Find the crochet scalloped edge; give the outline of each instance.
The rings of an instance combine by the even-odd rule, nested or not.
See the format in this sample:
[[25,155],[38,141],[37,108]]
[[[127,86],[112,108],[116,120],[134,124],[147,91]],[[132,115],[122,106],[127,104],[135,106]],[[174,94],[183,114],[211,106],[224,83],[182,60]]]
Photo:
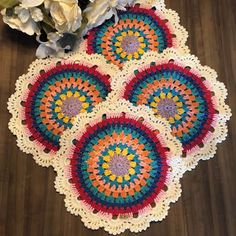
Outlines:
[[191,170],[195,168],[200,160],[207,160],[215,156],[216,150],[216,145],[221,142],[225,140],[227,135],[227,127],[226,122],[230,119],[231,115],[231,110],[228,105],[225,104],[225,100],[227,96],[227,90],[225,86],[222,82],[217,81],[217,75],[216,71],[207,66],[202,66],[196,56],[188,54],[184,55],[179,54],[178,50],[172,49],[168,49],[160,55],[156,52],[146,52],[140,60],[127,62],[124,66],[122,71],[115,76],[112,81],[112,87],[113,93],[109,95],[115,100],[122,97],[124,93],[125,84],[129,82],[132,77],[135,70],[139,70],[142,71],[149,67],[151,62],[155,62],[156,65],[161,64],[164,62],[169,62],[169,60],[174,60],[174,63],[178,65],[191,68],[190,71],[195,74],[199,75],[206,78],[204,82],[207,88],[214,92],[217,96],[213,96],[213,102],[219,112],[216,116],[214,123],[214,127],[215,131],[211,135],[209,134],[205,138],[206,142],[203,148],[199,148],[191,150],[191,152],[187,154],[187,157],[183,158],[185,165],[187,170]]
[[80,53],[73,53],[69,54],[63,59],[54,58],[42,59],[37,59],[30,65],[27,73],[20,76],[16,82],[15,93],[11,95],[8,101],[8,109],[12,116],[8,125],[10,130],[17,138],[17,146],[24,152],[28,154],[32,154],[37,164],[42,166],[47,167],[51,165],[52,161],[56,154],[56,152],[52,152],[46,153],[44,151],[45,147],[35,140],[31,142],[29,138],[31,135],[27,128],[21,123],[24,118],[23,109],[21,102],[25,100],[27,96],[29,90],[28,85],[34,83],[37,79],[41,70],[47,71],[58,63],[58,62],[67,64],[72,63],[78,63],[85,64],[89,66],[98,65],[97,70],[104,74],[108,74],[112,78],[117,72],[119,70],[117,66],[108,64],[102,55],[96,55],[92,56],[82,52]]
[[182,26],[180,24],[180,18],[177,12],[171,9],[167,9],[164,0],[139,0],[135,1],[136,5],[138,3],[142,6],[146,8],[150,8],[155,7],[157,13],[161,13],[161,18],[166,19],[168,20],[167,25],[170,30],[176,35],[176,40],[174,40],[174,44],[173,46],[178,49],[180,53],[184,54],[189,53],[189,49],[186,45],[186,44],[188,37],[188,33],[186,29]]
[[[162,221],[167,215],[170,203],[177,201],[181,194],[181,187],[179,181],[185,171],[182,160],[179,156],[182,151],[182,147],[179,141],[169,133],[171,132],[168,122],[161,118],[160,119],[156,119],[153,112],[145,106],[134,107],[130,102],[123,99],[116,101],[111,101],[109,98],[108,100],[97,105],[91,113],[87,114],[80,114],[77,116],[77,120],[72,128],[64,132],[61,138],[61,148],[57,154],[58,157],[54,159],[53,166],[57,174],[55,182],[55,187],[58,192],[65,195],[65,204],[68,211],[75,215],[80,215],[86,227],[93,229],[98,229],[102,227],[111,234],[118,234],[128,229],[133,232],[139,232],[149,227],[151,221]],[[119,116],[125,111],[126,117],[137,119],[137,120],[141,117],[144,119],[143,123],[152,129],[159,129],[160,133],[157,137],[170,148],[170,152],[167,155],[169,165],[171,169],[168,176],[167,190],[160,193],[156,199],[156,206],[153,208],[149,206],[140,212],[138,218],[133,218],[121,217],[116,219],[112,219],[111,215],[99,212],[95,214],[91,208],[82,201],[77,199],[78,195],[74,186],[68,181],[71,177],[68,169],[69,167],[70,158],[60,158],[65,156],[70,157],[72,154],[72,140],[76,137],[77,140],[85,131],[86,124],[93,125],[100,121],[103,114],[105,114],[109,117],[115,117]]]
[[[136,3],[135,4],[139,3],[142,7],[148,8],[150,9],[154,7],[158,10],[154,11],[163,19],[167,19],[169,21],[166,23],[168,27],[176,36],[174,39],[173,43],[173,47],[177,49],[178,49],[179,53],[184,54],[188,54],[190,51],[188,47],[186,44],[188,37],[188,33],[186,29],[182,26],[180,24],[180,18],[177,12],[171,9],[166,9],[165,5],[164,0],[138,0],[134,2]],[[87,39],[86,39],[81,42],[81,43],[78,48],[79,51],[87,51]],[[91,55],[95,55],[98,53],[95,53]],[[167,50],[166,48],[163,52]]]

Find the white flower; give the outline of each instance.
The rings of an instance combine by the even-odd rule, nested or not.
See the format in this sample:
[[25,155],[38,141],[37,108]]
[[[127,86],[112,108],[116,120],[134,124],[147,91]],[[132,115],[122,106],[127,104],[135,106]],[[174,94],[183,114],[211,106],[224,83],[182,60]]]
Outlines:
[[74,49],[76,46],[78,42],[78,38],[77,38],[76,34],[70,33],[65,33],[61,34],[57,32],[55,33],[48,33],[47,36],[47,41],[41,41],[40,39],[40,35],[37,36],[37,40],[40,44],[36,52],[36,56],[39,58],[44,58],[48,56],[63,57],[65,53],[66,50],[70,51]]
[[57,29],[59,33],[70,32],[74,32],[80,27],[82,18],[80,6],[79,8],[78,4],[78,0],[44,0],[45,8],[49,10],[53,20],[55,24],[55,28]]
[[20,0],[21,4],[22,7],[26,8],[30,8],[35,7],[40,5],[45,1],[43,0]]
[[43,15],[42,11],[38,8],[35,7],[30,9],[30,13],[32,18],[35,22],[39,22],[43,20]]
[[60,48],[59,43],[58,45],[58,40],[60,39],[62,35],[58,33],[48,33],[47,36],[48,41],[44,42],[40,40],[40,35],[37,36],[37,40],[40,44],[38,48],[37,47],[36,56],[39,58],[44,58],[50,55],[59,54],[64,52],[64,49]]
[[1,12],[2,16],[3,14],[3,19],[4,23],[8,24],[11,28],[19,30],[29,35],[33,35],[34,33],[39,34],[40,30],[37,24],[37,22],[39,22],[43,20],[43,15],[42,11],[38,8],[35,7],[38,6],[42,4],[44,0],[19,0],[20,4],[20,5],[15,7],[13,10],[12,14],[8,15],[7,13],[7,9],[3,9]]
[[15,7],[13,13],[9,16],[6,14],[8,10],[4,9],[1,12],[2,16],[3,14],[3,19],[4,23],[8,24],[11,28],[19,30],[29,35],[38,34],[39,34],[40,30],[36,22],[44,20],[43,19],[43,15],[40,9],[36,8],[28,8],[22,7],[21,5]]
[[88,7],[84,10],[85,14],[85,18],[86,17],[88,21],[87,26],[87,30],[88,30],[97,26],[101,25],[105,20],[111,18],[114,14],[115,16],[116,22],[118,19],[116,10],[125,10],[125,6],[128,5],[132,4],[134,0],[93,0],[95,1],[89,3]]
[[15,14],[19,16],[18,17],[22,23],[26,23],[29,19],[30,18],[30,14],[29,10],[20,6],[16,6],[15,9]]

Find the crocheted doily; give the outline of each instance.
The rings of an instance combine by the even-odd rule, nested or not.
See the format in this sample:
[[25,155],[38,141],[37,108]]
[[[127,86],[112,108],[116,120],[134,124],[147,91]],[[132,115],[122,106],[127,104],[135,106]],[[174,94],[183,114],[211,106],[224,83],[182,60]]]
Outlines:
[[167,49],[162,55],[155,52],[148,52],[139,60],[128,62],[120,73],[113,79],[112,87],[116,92],[111,96],[115,99],[120,98],[124,98],[136,105],[146,105],[152,109],[157,117],[162,117],[168,120],[171,126],[172,134],[180,140],[183,146],[183,152],[182,156],[187,169],[189,170],[195,167],[200,159],[208,159],[214,156],[216,149],[216,144],[220,142],[226,138],[227,132],[226,121],[230,119],[231,113],[229,107],[224,103],[227,95],[227,91],[223,83],[216,80],[217,76],[215,71],[206,66],[204,67],[200,65],[199,61],[196,57],[191,55],[181,56],[173,49]]
[[153,112],[145,106],[136,107],[124,99],[112,103],[106,101],[97,105],[91,113],[79,115],[73,127],[64,132],[60,140],[61,148],[57,154],[58,158],[54,158],[53,165],[57,173],[55,184],[57,191],[65,195],[65,203],[69,212],[81,216],[85,226],[95,230],[102,227],[111,234],[118,234],[129,228],[133,233],[146,229],[152,221],[159,221],[166,217],[170,202],[176,202],[181,192],[179,180],[184,170],[180,156],[182,148],[180,142],[172,136],[168,122],[161,118],[156,119]]
[[16,83],[16,91],[10,98],[8,104],[8,108],[12,116],[9,125],[10,130],[17,136],[17,144],[24,152],[32,154],[38,164],[45,166],[49,166],[55,154],[60,149],[59,140],[61,135],[66,128],[71,128],[74,121],[74,117],[79,113],[90,112],[95,105],[103,101],[111,90],[110,83],[110,78],[114,76],[118,68],[112,65],[108,65],[103,57],[99,55],[92,56],[82,53],[80,54],[71,54],[65,60],[61,61],[57,59],[36,60],[30,67],[28,73],[20,77]]
[[185,45],[187,38],[187,32],[183,27],[179,25],[179,18],[177,13],[172,10],[165,9],[164,1],[160,1],[158,0],[154,1],[138,0],[140,1],[135,1],[136,5],[126,8],[126,11],[118,11],[118,22],[114,17],[105,21],[103,24],[89,31],[87,39],[81,46],[81,50],[85,50],[90,54],[102,54],[110,62],[121,67],[123,66],[124,62],[136,59],[140,59],[144,53],[151,50],[152,51],[162,52],[167,48],[173,47],[184,53],[189,51]]

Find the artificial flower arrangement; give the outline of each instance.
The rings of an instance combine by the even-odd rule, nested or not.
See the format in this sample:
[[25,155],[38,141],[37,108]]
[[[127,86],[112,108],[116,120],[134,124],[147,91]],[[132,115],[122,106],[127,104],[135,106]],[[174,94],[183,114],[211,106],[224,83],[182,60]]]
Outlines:
[[8,24],[11,28],[16,29],[30,35],[36,35],[36,39],[40,44],[36,52],[36,56],[40,58],[44,58],[48,56],[59,56],[63,55],[65,51],[70,51],[74,49],[77,44],[86,33],[89,30],[101,24],[106,20],[114,16],[117,18],[117,10],[125,10],[125,6],[132,3],[134,0],[0,0],[1,15],[2,14],[4,23]]

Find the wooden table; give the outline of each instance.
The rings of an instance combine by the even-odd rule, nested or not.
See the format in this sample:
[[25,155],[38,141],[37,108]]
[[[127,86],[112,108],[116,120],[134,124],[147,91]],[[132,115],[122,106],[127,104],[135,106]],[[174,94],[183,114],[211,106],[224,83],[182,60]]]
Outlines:
[[[217,154],[214,159],[205,162],[201,161],[195,170],[186,174],[181,182],[183,190],[182,196],[176,204],[172,204],[167,218],[162,223],[152,223],[148,230],[136,235],[149,236],[236,236],[236,182],[236,134],[236,122],[235,118],[236,112],[236,0],[167,0],[167,6],[177,11],[181,18],[181,24],[185,26],[190,36],[188,43],[192,53],[197,55],[203,64],[206,64],[216,69],[219,75],[219,80],[225,83],[229,91],[228,102],[232,109],[233,116],[229,124],[229,134],[227,140],[218,146]],[[53,185],[55,174],[52,168],[43,168],[36,165],[33,159],[19,150],[16,145],[16,139],[10,132],[7,127],[10,116],[7,111],[6,106],[8,97],[14,92],[14,84],[19,75],[24,74],[35,56],[36,44],[33,39],[15,31],[8,29],[1,21],[0,26],[0,236],[25,236],[44,235],[52,236],[56,235],[77,236],[102,236],[109,235],[102,230],[94,231],[85,228],[79,217],[75,217],[67,212],[64,206],[63,197],[56,192]],[[135,235],[128,231],[121,235]]]

